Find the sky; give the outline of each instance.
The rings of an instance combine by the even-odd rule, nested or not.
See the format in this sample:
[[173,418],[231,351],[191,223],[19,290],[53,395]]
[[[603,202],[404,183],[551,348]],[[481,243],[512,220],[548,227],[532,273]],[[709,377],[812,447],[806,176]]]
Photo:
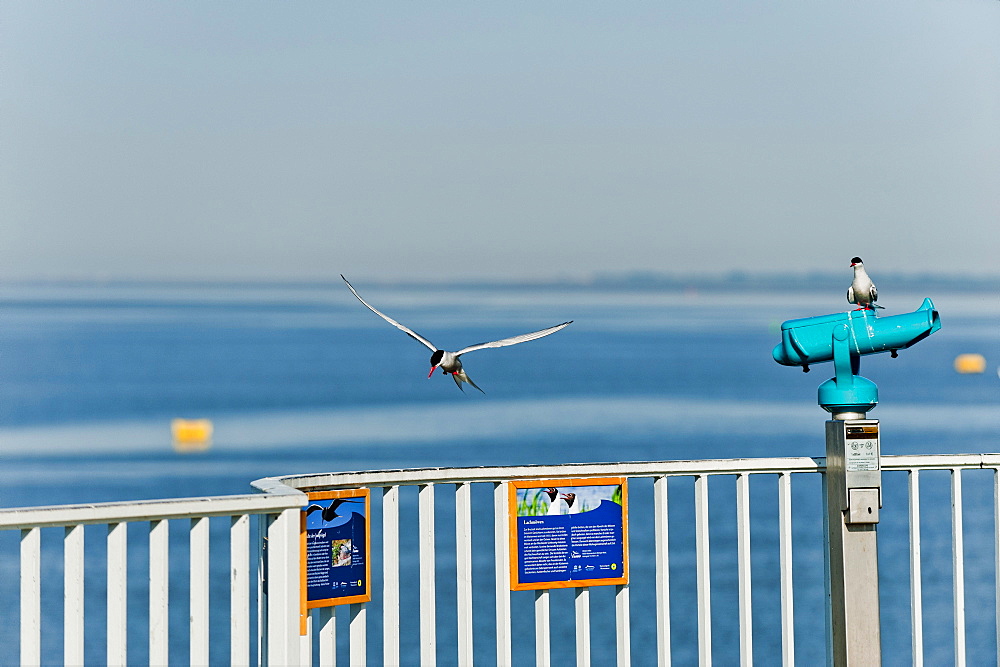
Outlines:
[[861,255],[870,271],[1000,274],[1000,2],[993,0],[542,2],[175,2],[4,0],[0,5],[0,279],[328,280],[344,273],[357,280],[524,280],[580,278],[609,273],[846,272],[851,256]]

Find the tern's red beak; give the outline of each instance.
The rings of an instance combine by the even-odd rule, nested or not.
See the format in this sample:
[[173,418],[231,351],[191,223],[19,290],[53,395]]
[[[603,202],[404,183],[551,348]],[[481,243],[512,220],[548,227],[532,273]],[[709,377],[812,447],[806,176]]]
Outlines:
[[428,375],[428,379],[432,376],[437,367],[438,366],[432,366]]

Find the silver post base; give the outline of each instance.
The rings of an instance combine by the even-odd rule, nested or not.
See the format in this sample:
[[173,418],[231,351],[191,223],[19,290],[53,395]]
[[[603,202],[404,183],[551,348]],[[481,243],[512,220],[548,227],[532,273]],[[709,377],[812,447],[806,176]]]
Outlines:
[[[881,665],[880,615],[876,522],[859,522],[857,515],[849,512],[851,499],[857,491],[874,492],[874,521],[877,522],[877,509],[880,505],[880,471],[877,442],[877,421],[864,419],[864,413],[841,413],[826,423],[827,466],[825,474],[827,546],[826,558],[829,590],[828,645],[830,662],[836,667],[877,667]],[[874,457],[860,458],[857,453],[858,436],[849,434],[863,428],[876,430]]]
[[832,413],[832,420],[842,421],[853,420],[862,420],[866,419],[866,413],[860,412],[843,412],[839,413]]

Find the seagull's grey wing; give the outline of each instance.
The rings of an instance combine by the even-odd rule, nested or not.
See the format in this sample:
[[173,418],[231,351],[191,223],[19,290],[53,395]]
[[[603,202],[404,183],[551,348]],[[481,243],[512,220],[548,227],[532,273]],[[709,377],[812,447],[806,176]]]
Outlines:
[[389,323],[423,344],[432,351],[436,351],[437,347],[427,339],[405,326],[377,310],[365,301],[360,296],[346,278],[341,274],[342,278],[352,292],[358,299],[363,304],[373,312]]
[[572,323],[572,320],[555,326],[534,332],[520,335],[491,342],[481,343],[463,348],[454,354],[457,356],[473,351],[486,348],[495,348],[517,344],[537,339],[549,335],[558,331]]

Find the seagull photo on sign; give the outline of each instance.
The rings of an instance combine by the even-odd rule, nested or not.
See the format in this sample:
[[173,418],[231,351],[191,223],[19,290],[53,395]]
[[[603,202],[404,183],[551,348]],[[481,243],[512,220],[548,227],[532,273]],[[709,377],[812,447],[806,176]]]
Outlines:
[[432,350],[432,354],[430,358],[431,368],[427,378],[431,377],[436,369],[441,368],[443,374],[450,374],[459,388],[464,392],[463,382],[468,383],[481,392],[486,393],[470,379],[464,370],[459,357],[464,354],[481,349],[502,347],[521,343],[537,339],[554,333],[569,325],[572,321],[565,322],[561,324],[541,330],[495,341],[472,345],[453,352],[441,350],[427,339],[419,334],[382,313],[366,302],[357,292],[346,278],[341,273],[341,277],[358,300],[373,312],[389,323]]
[[561,497],[557,488],[550,487],[543,490],[549,499],[549,503],[546,515],[553,516],[558,516],[563,514],[563,509],[567,507],[565,499]]
[[567,493],[560,496],[567,504],[567,514],[575,514],[581,512],[581,505],[576,503],[577,495],[576,493]]
[[851,303],[860,306],[855,310],[871,310],[877,308],[884,308],[873,303],[877,300],[877,289],[868,275],[865,270],[861,257],[853,257],[850,265],[854,270],[854,277],[852,282],[847,291],[847,300]]

